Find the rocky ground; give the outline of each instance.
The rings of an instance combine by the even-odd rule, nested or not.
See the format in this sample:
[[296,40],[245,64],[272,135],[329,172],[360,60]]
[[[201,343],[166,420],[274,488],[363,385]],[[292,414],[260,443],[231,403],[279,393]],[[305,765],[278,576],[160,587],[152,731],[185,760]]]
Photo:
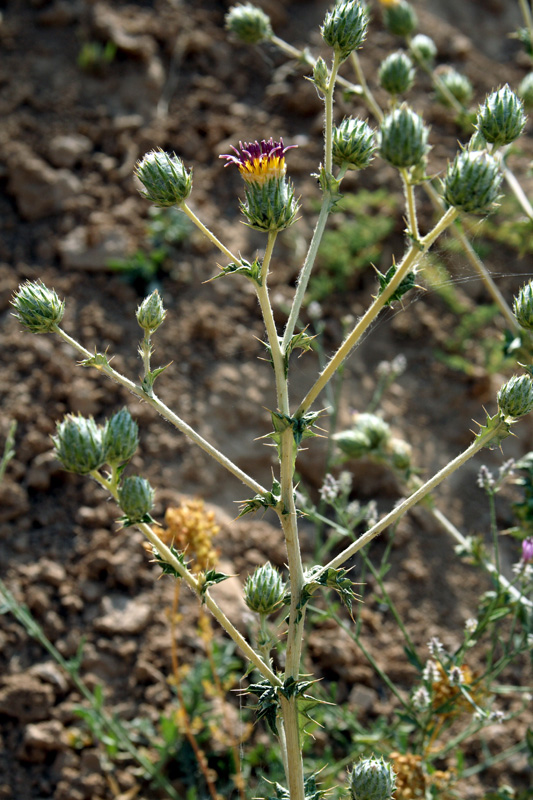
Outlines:
[[[169,315],[156,337],[155,361],[172,364],[159,380],[160,397],[260,483],[270,482],[272,454],[258,438],[270,429],[266,409],[274,404],[269,365],[261,361],[263,328],[250,287],[230,278],[205,284],[217,271],[218,252],[193,230],[151,279],[126,279],[108,266],[145,246],[148,203],[139,196],[131,173],[137,159],[154,146],[177,151],[194,169],[193,209],[232,250],[252,255],[265,245],[261,236],[241,225],[238,208],[239,178],[217,158],[234,143],[273,136],[298,145],[290,156],[290,171],[303,203],[302,219],[286,234],[274,259],[271,286],[277,322],[282,323],[319,197],[313,174],[320,160],[321,105],[303,69],[269,47],[251,49],[230,40],[223,26],[227,3],[181,0],[130,3],[83,0],[6,0],[0,31],[0,182],[0,277],[2,380],[1,442],[16,420],[15,455],[0,486],[0,578],[33,615],[63,658],[74,658],[83,640],[80,675],[90,689],[103,685],[106,709],[123,720],[144,719],[147,726],[176,712],[169,617],[175,591],[144,552],[140,533],[116,526],[117,511],[94,483],[62,472],[50,449],[56,421],[69,411],[95,416],[99,421],[126,404],[141,427],[141,448],[132,465],[157,487],[155,517],[188,496],[201,496],[214,512],[220,532],[216,541],[225,570],[240,577],[224,585],[221,601],[244,629],[248,626],[237,583],[266,558],[283,569],[285,553],[279,532],[270,518],[235,520],[235,504],[247,491],[184,438],[118,387],[77,365],[72,349],[56,339],[25,334],[10,313],[9,300],[21,281],[40,278],[67,300],[64,328],[89,348],[112,353],[115,367],[135,379],[139,372],[135,310],[147,289],[159,287]],[[155,796],[126,759],[109,760],[73,710],[82,698],[72,681],[9,613],[0,618],[0,798],[7,800],[96,800]],[[472,368],[458,372],[435,357],[459,323],[437,291],[422,291],[383,317],[348,363],[339,414],[342,426],[371,399],[377,363],[403,352],[408,369],[385,398],[381,411],[396,433],[408,441],[423,475],[429,475],[469,443],[473,419],[483,419],[483,404],[492,409],[503,374],[487,371],[482,338],[474,333],[465,351]],[[452,542],[419,510],[399,525],[386,584],[420,650],[433,634],[454,648],[489,581],[455,557]],[[511,3],[468,0],[456,4],[418,1],[421,29],[436,40],[440,60],[466,72],[474,84],[476,102],[505,81],[516,87],[529,67],[516,42],[507,36],[519,22]],[[392,699],[349,637],[323,623],[310,634],[308,670],[336,685],[337,699],[366,725],[392,709]],[[364,584],[364,641],[406,693],[415,679],[393,620],[373,599],[373,580]],[[480,459],[441,487],[437,501],[463,531],[489,536],[488,506],[475,481]],[[263,2],[277,34],[294,44],[320,50],[319,28],[327,2]],[[350,278],[345,290],[323,300],[323,348],[329,353],[340,340],[344,316],[361,314],[376,285],[370,268]],[[427,103],[430,82],[422,74],[410,98],[432,126],[430,171],[442,170],[461,133],[443,109]],[[531,785],[531,774],[522,754],[465,782],[460,797],[476,800],[505,783],[518,791]],[[531,254],[521,257],[505,243],[491,242],[486,259],[508,301],[531,273]],[[380,512],[389,509],[403,491],[385,470],[349,462],[355,479],[353,499],[377,498]],[[181,662],[193,665],[205,648],[196,635],[198,611],[192,598],[183,592],[178,640]],[[454,288],[467,309],[488,302],[482,286],[457,254],[450,261]],[[376,20],[360,58],[373,87],[382,57],[398,45]],[[325,440],[313,440],[297,466],[313,498],[324,480]],[[531,716],[525,713],[511,723],[485,731],[486,746],[494,755],[522,740]],[[348,186],[387,190],[402,203],[395,172],[379,163]],[[294,366],[293,397],[301,397],[317,370],[316,356],[307,353]],[[400,214],[376,266],[384,270],[403,249]],[[519,438],[504,444],[505,459],[531,449],[531,421],[519,425]],[[533,150],[529,129],[514,163],[525,174]],[[507,683],[531,683],[527,664],[520,662],[504,676]],[[497,505],[499,527],[505,528],[514,522],[508,496]],[[368,115],[362,105],[339,98],[335,113]],[[167,775],[185,798],[185,775],[170,764]],[[304,523],[305,552],[311,559],[316,532]],[[465,750],[468,764],[476,763],[482,748],[479,738]],[[506,540],[502,553],[506,570],[518,555]],[[500,338],[504,326],[496,318],[489,323],[489,337]],[[226,703],[226,718],[238,725],[238,705]],[[488,452],[483,460],[497,467],[504,456]],[[212,739],[213,764],[221,762],[220,743]],[[421,218],[427,223],[431,209],[421,197]],[[385,545],[379,541],[372,552],[378,559]]]

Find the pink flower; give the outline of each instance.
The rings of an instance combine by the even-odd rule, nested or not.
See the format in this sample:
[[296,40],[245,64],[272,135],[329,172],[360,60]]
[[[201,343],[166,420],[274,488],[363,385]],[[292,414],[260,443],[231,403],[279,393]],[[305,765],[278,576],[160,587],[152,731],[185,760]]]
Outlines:
[[527,562],[533,561],[533,537],[529,537],[522,541],[522,559],[524,563],[529,563]]
[[244,180],[249,183],[264,183],[271,178],[282,178],[286,173],[285,156],[286,151],[297,145],[284,146],[282,138],[278,143],[271,138],[268,140],[256,141],[252,143],[239,143],[240,151],[232,145],[235,155],[221,155],[220,158],[226,159],[228,163],[233,163],[237,165]]

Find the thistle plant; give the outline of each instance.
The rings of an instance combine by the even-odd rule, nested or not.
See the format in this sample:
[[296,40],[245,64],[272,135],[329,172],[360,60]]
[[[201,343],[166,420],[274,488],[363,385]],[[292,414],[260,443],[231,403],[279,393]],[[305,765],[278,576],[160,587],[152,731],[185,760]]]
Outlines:
[[[207,228],[189,205],[195,203],[192,170],[178,155],[155,149],[144,155],[134,170],[145,198],[158,207],[176,207],[196,225],[225,259],[217,278],[248,281],[255,293],[264,325],[266,356],[272,367],[274,391],[268,436],[278,456],[272,486],[265,487],[201,435],[158,397],[154,385],[165,367],[152,367],[153,337],[165,320],[164,298],[155,291],[141,302],[135,316],[143,334],[139,346],[143,375],[134,381],[114,368],[106,352],[91,352],[60,326],[69,305],[40,281],[21,284],[12,301],[16,318],[31,333],[54,333],[82,356],[82,366],[95,368],[154,410],[246,487],[249,496],[241,499],[241,515],[270,509],[277,517],[285,538],[287,574],[282,576],[270,563],[259,567],[244,585],[244,599],[256,622],[251,636],[244,636],[222,610],[210,590],[229,577],[206,561],[196,570],[185,542],[164,536],[152,517],[155,490],[143,476],[125,474],[138,446],[138,428],[125,408],[103,423],[73,414],[58,423],[54,441],[56,454],[66,470],[93,478],[119,505],[121,525],[134,525],[146,536],[154,559],[164,574],[188,586],[234,642],[254,676],[248,691],[257,696],[257,716],[265,720],[278,745],[285,781],[275,786],[276,798],[287,800],[315,800],[324,794],[317,776],[304,770],[302,727],[314,698],[314,681],[304,670],[303,657],[310,601],[318,592],[335,592],[350,614],[358,600],[346,564],[381,533],[395,525],[413,506],[432,497],[440,484],[484,448],[500,447],[516,421],[533,410],[533,381],[530,368],[508,379],[493,399],[469,446],[429,478],[409,485],[409,495],[354,538],[352,529],[339,542],[333,557],[305,565],[298,526],[305,510],[299,507],[296,468],[298,453],[327,421],[320,397],[385,308],[400,305],[424,271],[424,260],[434,243],[466,213],[489,214],[500,196],[505,164],[498,151],[519,137],[525,123],[522,101],[507,86],[491,94],[478,110],[477,129],[483,140],[477,149],[461,148],[449,165],[440,185],[431,185],[437,216],[429,226],[419,220],[416,193],[429,186],[431,131],[421,115],[407,104],[397,105],[396,96],[407,91],[413,80],[413,61],[403,53],[385,62],[379,78],[391,97],[390,108],[382,112],[369,91],[356,56],[368,33],[369,10],[361,0],[342,0],[327,13],[321,28],[323,42],[330,50],[330,61],[301,55],[324,105],[323,161],[314,167],[322,197],[321,206],[282,329],[274,316],[269,287],[271,264],[278,236],[298,221],[299,201],[289,172],[292,146],[266,132],[261,141],[240,141],[224,159],[228,168],[237,167],[243,182],[240,208],[245,224],[265,235],[264,246],[258,256],[235,254]],[[406,247],[376,279],[374,296],[365,312],[354,322],[304,395],[291,403],[289,392],[293,352],[313,349],[313,338],[299,322],[320,243],[348,171],[366,169],[379,157],[395,170],[405,198]],[[410,478],[411,455],[378,414],[370,412],[357,414],[352,430],[336,434],[333,442],[349,457],[372,455],[388,460]],[[339,791],[350,791],[353,800],[392,800],[396,771],[379,753],[354,764]],[[227,29],[247,43],[270,42],[294,56],[294,50],[277,39],[265,14],[250,4],[234,6],[227,15]],[[370,112],[376,115],[377,132],[363,119],[334,120],[334,99],[337,86],[354,86],[338,72],[344,63],[352,64]],[[409,40],[418,23],[415,12],[407,1],[384,2],[384,23],[392,34]],[[515,326],[529,327],[531,288],[521,290],[510,316]],[[419,38],[410,48],[415,60],[429,63],[434,55],[430,43]],[[454,686],[467,684],[464,671],[449,678]]]

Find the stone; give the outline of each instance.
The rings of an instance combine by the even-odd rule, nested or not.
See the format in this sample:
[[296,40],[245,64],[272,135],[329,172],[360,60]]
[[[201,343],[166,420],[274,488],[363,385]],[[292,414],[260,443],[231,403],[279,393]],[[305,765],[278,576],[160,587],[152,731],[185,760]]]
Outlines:
[[104,270],[109,268],[109,262],[115,259],[123,259],[131,249],[131,242],[127,233],[119,228],[96,228],[85,226],[76,226],[59,242],[58,247],[63,267],[69,269],[96,271]]
[[0,712],[16,719],[23,723],[27,723],[39,721],[49,717],[50,709],[54,701],[54,693],[52,687],[37,680],[27,674],[19,674],[7,677],[5,684],[0,690]]
[[147,626],[152,616],[152,609],[150,605],[139,600],[115,594],[105,596],[102,601],[103,616],[95,619],[94,626],[100,632],[110,635],[131,635],[141,633]]
[[48,158],[55,167],[70,169],[85,155],[91,152],[93,148],[93,144],[89,138],[80,134],[69,134],[65,135],[59,135],[52,138],[49,144],[48,153]]
[[29,221],[39,220],[63,210],[68,200],[81,194],[82,190],[81,181],[67,169],[54,169],[27,147],[20,145],[9,154],[7,171],[8,177],[8,192],[15,197],[18,209],[22,217]]

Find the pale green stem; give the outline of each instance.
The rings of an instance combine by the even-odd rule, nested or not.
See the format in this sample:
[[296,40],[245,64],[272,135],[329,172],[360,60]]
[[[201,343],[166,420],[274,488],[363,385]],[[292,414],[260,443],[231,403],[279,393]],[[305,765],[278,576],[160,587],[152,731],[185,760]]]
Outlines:
[[[117,383],[123,386],[143,402],[151,406],[164,418],[206,452],[239,480],[257,493],[265,495],[268,491],[244,472],[228,458],[214,447],[177,415],[173,412],[155,395],[150,396],[139,386],[115,370],[108,364],[92,364],[96,369],[105,374]],[[93,359],[94,355],[66,333],[63,329],[56,327],[55,331],[67,342],[87,359]]]
[[327,88],[324,95],[325,113],[324,148],[324,167],[327,175],[332,174],[332,153],[333,131],[333,98],[337,74],[340,64],[339,54],[335,51],[334,55]]
[[380,124],[383,119],[384,115],[382,110],[376,101],[366,81],[360,61],[356,51],[353,51],[350,56],[351,62],[362,90],[362,96],[374,116]]
[[383,292],[377,296],[367,311],[357,323],[328,363],[301,403],[295,415],[297,417],[301,416],[311,405],[349,354],[359,339],[372,323],[409,271],[417,265],[441,233],[451,224],[458,214],[457,209],[449,208],[430,232],[417,243],[412,244],[403,260],[399,266],[396,273]]
[[[527,598],[506,578],[501,574],[491,562],[482,557],[481,561],[482,567],[489,573],[497,578],[500,584],[512,597],[523,605],[528,608],[533,608],[533,602]],[[468,553],[471,549],[471,545],[468,538],[464,536],[442,512],[428,504],[426,507],[446,532],[448,532],[461,547]]]
[[[497,286],[492,279],[487,269],[475,251],[470,242],[463,232],[460,223],[456,222],[449,231],[461,245],[464,252],[469,261],[481,278],[493,300],[499,308],[511,330],[518,332],[520,327],[512,311]],[[442,199],[431,183],[427,182],[424,186],[426,192],[430,198],[435,208],[441,211],[443,206]]]
[[[297,623],[297,606],[303,586],[304,579],[298,535],[293,483],[294,467],[294,440],[292,428],[288,427],[281,434],[279,446],[281,501],[282,507],[278,514],[285,538],[288,560],[291,601],[287,639],[285,678],[292,677],[297,680],[300,668],[303,618]],[[260,283],[255,285],[266,329],[275,375],[278,410],[288,417],[290,412],[285,360],[274,321],[267,285],[269,265],[277,232],[270,232],[261,271]],[[287,700],[281,696],[284,738],[279,740],[284,754],[284,763],[291,800],[305,800],[302,753],[298,720],[298,704],[296,696]]]
[[507,167],[502,158],[501,167],[504,177],[524,212],[530,220],[533,220],[533,208],[530,202],[518,180],[512,171]]
[[286,352],[295,329],[302,305],[310,276],[313,268],[324,230],[332,207],[332,200],[329,192],[325,192],[320,213],[317,221],[306,257],[298,278],[295,294],[284,333],[282,344],[282,350]]
[[519,0],[519,5],[525,25],[528,29],[530,37],[530,42],[533,43],[533,17],[527,0]]
[[[154,547],[161,558],[175,569],[180,578],[184,580],[192,591],[197,595],[220,624],[237,645],[245,656],[272,685],[281,685],[281,681],[228,619],[222,610],[206,590],[202,595],[202,583],[174,554],[155,532],[151,526],[143,522],[137,522],[136,526]],[[118,503],[118,491],[111,480],[107,479],[96,470],[89,474],[105,489],[111,494]]]
[[409,173],[405,167],[399,170],[403,182],[406,201],[406,205],[408,221],[408,234],[416,241],[418,241],[419,235],[418,224],[416,210],[414,187],[410,180]]
[[187,205],[184,200],[179,207],[209,240],[232,262],[237,262],[238,260],[236,256],[218,240],[218,239],[201,221]]
[[503,432],[507,432],[507,423],[501,419],[494,427],[480,434],[466,450],[450,462],[417,490],[384,517],[357,540],[346,548],[320,570],[318,577],[329,569],[337,569],[379,534],[402,517],[405,513],[419,502],[445,479],[470,459],[493,439]]

